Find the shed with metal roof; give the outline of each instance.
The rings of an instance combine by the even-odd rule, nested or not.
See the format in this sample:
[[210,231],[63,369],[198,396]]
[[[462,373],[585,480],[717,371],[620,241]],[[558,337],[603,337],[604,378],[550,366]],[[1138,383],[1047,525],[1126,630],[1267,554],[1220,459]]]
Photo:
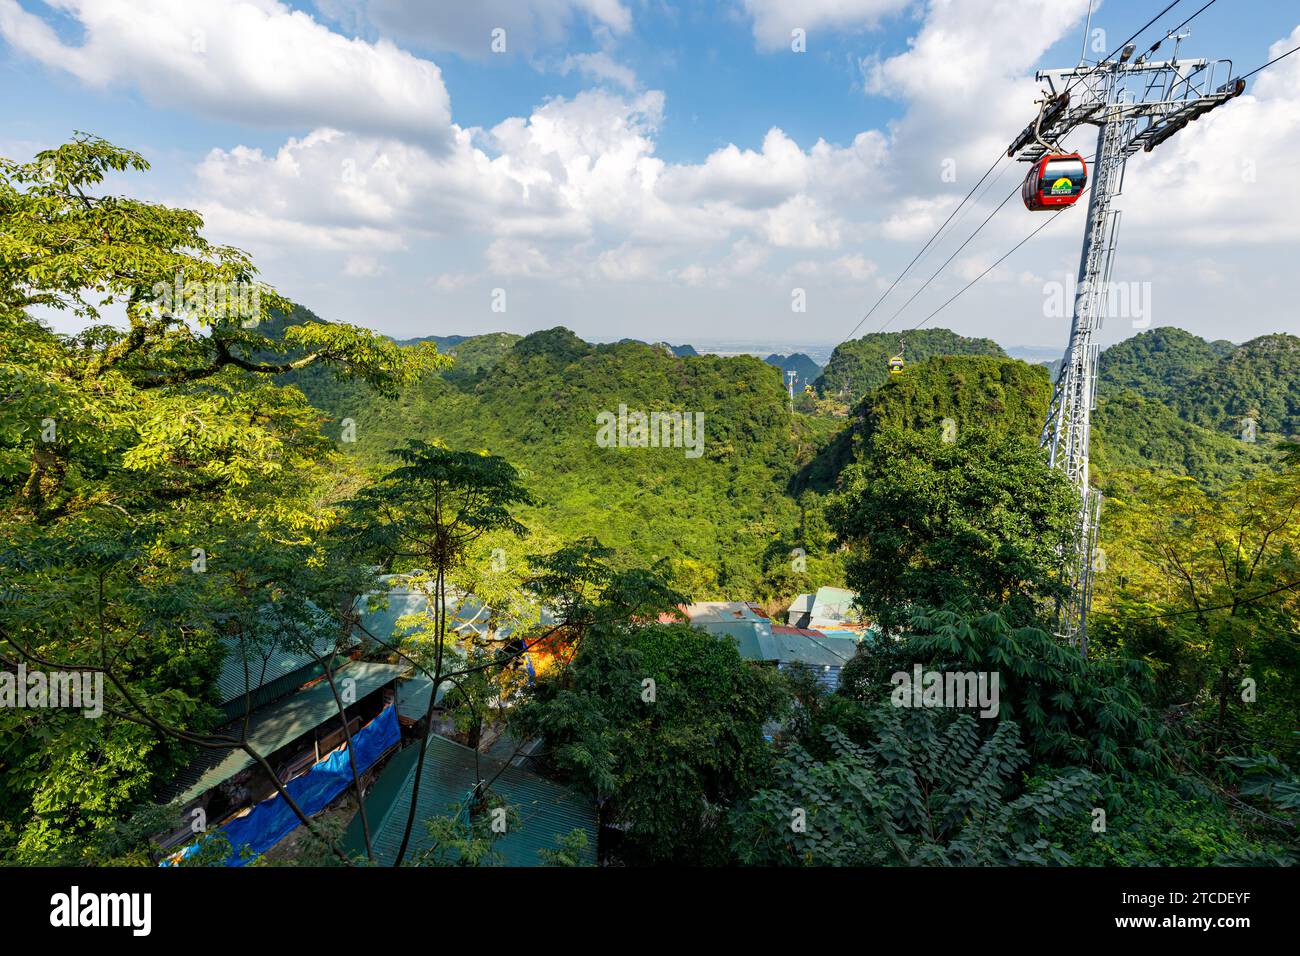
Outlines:
[[[593,801],[578,792],[514,765],[508,764],[435,734],[429,736],[416,813],[404,864],[418,862],[433,846],[424,821],[437,817],[450,817],[463,810],[479,781],[490,781],[491,789],[519,813],[520,823],[495,840],[494,851],[506,866],[537,866],[543,863],[539,851],[557,849],[560,840],[576,829],[587,835],[587,846],[582,855],[585,864],[595,865],[598,816]],[[399,752],[389,761],[365,799],[376,864],[391,866],[395,860],[410,807],[419,747],[416,743]],[[344,850],[352,856],[364,856],[364,841],[359,814],[353,817],[345,835]]]
[[[268,757],[338,715],[338,707],[328,682],[323,682],[255,712],[249,718],[247,741],[258,753]],[[179,773],[173,783],[170,794],[185,804],[254,765],[255,761],[244,750],[236,748],[228,750],[211,750],[189,767]],[[350,681],[352,699],[358,703],[375,691],[395,681],[408,666],[365,662],[350,662],[335,673],[335,683]],[[242,719],[226,731],[237,736],[242,729]]]

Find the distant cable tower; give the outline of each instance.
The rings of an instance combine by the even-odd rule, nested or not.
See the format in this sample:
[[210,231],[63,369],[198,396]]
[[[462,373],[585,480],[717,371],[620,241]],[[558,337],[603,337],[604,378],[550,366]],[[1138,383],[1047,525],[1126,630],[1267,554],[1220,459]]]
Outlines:
[[788,389],[791,413],[793,414],[794,410],[794,384],[797,377],[797,371],[792,369],[786,371],[786,375],[788,383]]
[[1126,160],[1140,149],[1150,151],[1196,119],[1244,92],[1245,78],[1233,79],[1231,60],[1178,59],[1178,47],[1187,34],[1165,35],[1176,42],[1171,59],[1155,62],[1147,59],[1164,41],[1159,41],[1134,61],[1135,43],[1125,45],[1117,60],[1105,59],[1094,66],[1040,71],[1036,78],[1050,87],[1038,118],[1017,137],[1006,154],[1036,165],[1048,152],[1047,144],[1059,142],[1077,127],[1088,123],[1098,128],[1094,170],[1069,339],[1040,440],[1052,466],[1064,471],[1080,495],[1073,544],[1062,557],[1063,569],[1071,594],[1057,609],[1059,634],[1087,654],[1087,616],[1091,598],[1093,562],[1102,495],[1089,485],[1089,446],[1091,415],[1096,406],[1098,346],[1091,339],[1104,320],[1121,213],[1111,209],[1113,199],[1121,194]]

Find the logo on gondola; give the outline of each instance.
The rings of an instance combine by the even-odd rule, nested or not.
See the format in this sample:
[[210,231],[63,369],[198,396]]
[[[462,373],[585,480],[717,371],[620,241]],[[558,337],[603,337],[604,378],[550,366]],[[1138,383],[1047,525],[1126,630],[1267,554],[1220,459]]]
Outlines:
[[1050,191],[1052,195],[1068,195],[1072,193],[1074,186],[1073,181],[1067,177],[1060,177],[1052,185]]

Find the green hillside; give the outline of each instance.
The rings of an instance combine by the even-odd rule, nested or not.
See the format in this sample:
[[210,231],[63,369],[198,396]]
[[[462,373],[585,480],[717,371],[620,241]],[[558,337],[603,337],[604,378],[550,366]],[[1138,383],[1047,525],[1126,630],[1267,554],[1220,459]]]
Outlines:
[[[532,516],[537,530],[562,537],[596,534],[631,560],[668,558],[701,597],[768,593],[771,573],[791,547],[804,546],[812,558],[811,573],[836,578],[840,565],[823,554],[824,540],[808,541],[808,504],[833,490],[862,440],[881,428],[940,429],[948,418],[956,431],[970,423],[1037,437],[1052,390],[1046,368],[1006,357],[995,343],[931,329],[910,337],[905,373],[891,377],[884,366],[898,340],[871,335],[840,346],[819,383],[873,382],[847,418],[789,413],[782,380],[770,364],[753,357],[677,356],[660,346],[630,341],[594,346],[559,328],[523,337],[504,333],[441,340],[457,364],[388,400],[313,370],[295,377],[310,400],[334,419],[326,429],[336,436],[345,417],[355,422],[356,442],[342,446],[364,465],[385,465],[385,453],[408,437],[440,440],[452,447],[488,450],[526,467],[540,502]],[[1223,488],[1276,458],[1271,437],[1300,423],[1300,339],[1278,334],[1237,346],[1162,327],[1106,349],[1101,358],[1101,395],[1092,442],[1093,479],[1103,485],[1120,472],[1144,470],[1191,476],[1211,490]],[[621,404],[631,411],[702,412],[705,438],[698,459],[679,448],[601,448],[595,442],[597,413],[617,413]],[[1243,442],[1235,428],[1247,413],[1259,418],[1260,442]],[[315,317],[299,308],[291,322]]]
[[[457,449],[488,450],[521,466],[539,503],[527,518],[536,530],[569,538],[590,535],[638,560],[664,558],[674,563],[699,597],[757,592],[769,557],[802,543],[809,552],[809,572],[835,574],[805,542],[796,541],[802,513],[790,490],[791,478],[843,422],[790,417],[785,393],[773,369],[756,357],[676,357],[659,348],[636,343],[589,345],[564,328],[527,335],[503,351],[497,362],[481,365],[471,374],[435,374],[391,400],[308,371],[295,379],[313,403],[331,417],[325,432],[340,435],[342,419],[355,421],[356,442],[341,446],[364,465],[386,464],[386,452],[409,438],[437,439]],[[678,412],[703,415],[703,440],[697,456],[685,447],[599,447],[597,417],[603,411],[617,416],[622,406],[629,412]]]
[[964,426],[975,425],[1000,433],[1013,432],[1034,438],[1040,433],[1052,389],[1044,367],[1015,359],[971,355],[933,357],[920,364],[909,365],[901,375],[894,376],[860,402],[850,419],[851,424],[822,446],[819,455],[801,470],[799,483],[826,493],[834,489],[843,469],[859,455],[865,442],[881,429],[898,428],[920,432],[944,433],[946,418],[953,422],[947,434],[954,442]]
[[807,384],[811,384],[817,380],[822,370],[810,357],[802,353],[795,353],[787,355],[774,353],[767,356],[763,361],[781,370],[782,381],[786,381],[785,376],[786,371],[794,371],[797,376],[793,386],[797,389],[801,389]]
[[1168,403],[1183,398],[1190,383],[1237,348],[1233,343],[1221,340],[1210,342],[1176,327],[1162,327],[1141,333],[1108,348],[1099,356],[1098,385],[1101,396],[1116,395],[1126,390],[1134,391],[1146,398]]
[[1283,333],[1263,336],[1239,345],[1224,341],[1210,342],[1179,329],[1167,327],[1144,332],[1107,349],[1100,357],[1099,390],[1102,397],[1115,397],[1126,391],[1165,403],[1180,419],[1221,433],[1240,435],[1244,418],[1254,418],[1259,440],[1300,436],[1300,337]]
[[1121,470],[1152,470],[1190,476],[1208,488],[1220,488],[1253,472],[1271,456],[1263,443],[1252,443],[1183,420],[1171,409],[1159,401],[1145,398],[1133,391],[1126,391],[1100,401],[1095,417],[1091,448],[1094,479],[1104,486],[1109,476]]
[[865,431],[887,427],[923,430],[942,427],[943,419],[951,419],[957,431],[967,422],[1002,431],[1011,431],[1034,437],[1039,434],[1052,390],[1045,368],[1018,360],[980,355],[934,356],[920,365],[911,365],[900,375],[894,376],[863,402],[862,416]]
[[1254,418],[1260,439],[1300,437],[1300,337],[1283,333],[1261,336],[1242,344],[1211,367],[1202,371],[1172,403],[1183,418],[1218,431],[1240,434],[1243,418]]
[[[873,333],[838,345],[815,385],[821,394],[840,398],[854,403],[889,379],[888,360],[898,352],[900,336],[894,333]],[[914,330],[905,336],[905,358],[908,363],[922,362],[931,357],[949,355],[981,355],[1005,358],[1006,354],[995,341],[985,338],[967,338],[944,328]]]

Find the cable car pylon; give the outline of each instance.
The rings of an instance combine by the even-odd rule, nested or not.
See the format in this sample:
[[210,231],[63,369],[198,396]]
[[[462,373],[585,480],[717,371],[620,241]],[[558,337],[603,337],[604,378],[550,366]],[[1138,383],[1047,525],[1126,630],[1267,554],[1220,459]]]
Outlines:
[[1092,411],[1096,408],[1098,347],[1092,339],[1105,317],[1121,215],[1112,203],[1121,194],[1126,160],[1139,150],[1150,151],[1196,119],[1241,94],[1245,78],[1234,78],[1231,60],[1178,59],[1179,46],[1187,34],[1164,37],[1176,40],[1171,58],[1156,62],[1147,58],[1165,41],[1161,40],[1134,61],[1135,43],[1125,44],[1119,57],[1088,66],[1040,71],[1036,80],[1049,86],[1039,114],[1010,146],[1006,154],[1031,165],[1026,187],[1026,205],[1030,207],[1028,179],[1033,177],[1040,197],[1043,174],[1056,151],[1049,149],[1082,124],[1097,126],[1097,145],[1069,338],[1040,440],[1051,466],[1064,471],[1079,495],[1073,539],[1061,554],[1061,569],[1070,591],[1056,609],[1058,635],[1088,655],[1087,622],[1102,496],[1089,482],[1089,446]]

